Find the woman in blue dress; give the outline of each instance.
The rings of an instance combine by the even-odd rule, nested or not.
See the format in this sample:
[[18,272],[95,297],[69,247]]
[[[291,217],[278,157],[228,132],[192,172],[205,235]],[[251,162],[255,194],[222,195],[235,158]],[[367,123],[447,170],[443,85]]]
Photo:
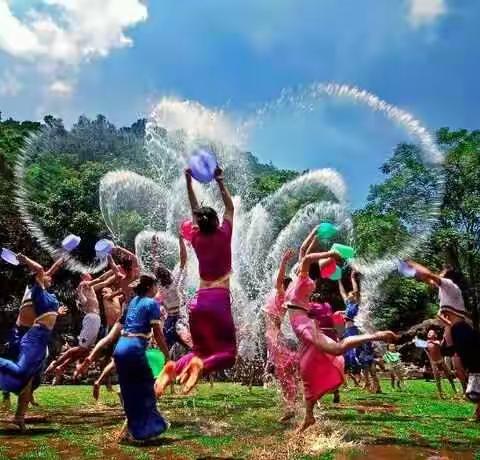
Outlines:
[[150,440],[164,432],[167,428],[167,423],[158,411],[154,391],[154,377],[147,361],[146,350],[152,333],[161,351],[168,357],[168,350],[162,331],[159,307],[154,298],[157,292],[156,280],[152,275],[142,274],[136,282],[132,283],[134,288],[135,296],[125,309],[121,318],[113,327],[108,336],[101,340],[82,364],[79,371],[83,373],[96,358],[104,347],[114,343],[119,338],[113,356],[118,375],[123,404],[126,415],[126,422],[121,434],[120,440],[133,442]]
[[17,257],[20,263],[26,266],[34,275],[33,283],[31,288],[30,295],[35,317],[32,327],[21,338],[18,350],[18,357],[14,360],[0,358],[0,389],[4,392],[11,392],[19,395],[16,415],[14,421],[22,431],[25,430],[25,414],[32,397],[33,382],[39,381],[43,368],[43,364],[46,356],[48,343],[58,315],[67,312],[64,308],[59,309],[59,303],[55,294],[48,292],[52,282],[52,277],[50,271],[45,271],[41,265],[19,253]]

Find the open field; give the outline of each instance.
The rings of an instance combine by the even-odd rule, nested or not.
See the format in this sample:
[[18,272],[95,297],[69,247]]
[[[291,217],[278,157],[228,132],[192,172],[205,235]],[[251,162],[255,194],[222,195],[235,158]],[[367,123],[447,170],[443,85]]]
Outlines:
[[[410,381],[404,391],[394,391],[383,381],[385,393],[381,395],[372,395],[359,390],[343,391],[341,405],[333,405],[331,396],[327,396],[318,412],[320,422],[302,437],[295,436],[294,427],[299,419],[286,426],[277,423],[280,413],[276,390],[254,387],[251,392],[241,385],[215,383],[213,388],[206,384],[201,385],[196,393],[190,397],[168,396],[160,401],[161,409],[171,423],[171,428],[156,445],[136,447],[117,444],[115,437],[123,421],[122,410],[116,394],[103,391],[100,404],[96,405],[91,396],[91,387],[85,386],[41,387],[36,398],[42,407],[32,410],[31,415],[46,415],[45,419],[33,420],[26,434],[20,435],[4,419],[0,426],[0,459],[94,459],[101,458],[136,459],[260,459],[361,459],[365,458],[405,460],[445,456],[450,459],[475,459],[480,451],[480,425],[472,421],[473,405],[458,398],[438,399],[434,384],[421,381]],[[300,404],[298,413],[303,414]]]

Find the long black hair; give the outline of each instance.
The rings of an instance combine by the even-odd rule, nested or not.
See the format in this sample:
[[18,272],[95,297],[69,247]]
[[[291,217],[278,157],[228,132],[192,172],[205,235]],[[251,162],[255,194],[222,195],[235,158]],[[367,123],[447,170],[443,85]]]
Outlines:
[[155,285],[157,281],[154,275],[148,274],[141,274],[138,280],[137,280],[130,285],[134,291],[137,296],[144,297],[149,290]]
[[201,233],[207,235],[213,234],[217,230],[219,223],[217,212],[212,208],[207,206],[203,206],[193,211],[195,217],[199,228]]

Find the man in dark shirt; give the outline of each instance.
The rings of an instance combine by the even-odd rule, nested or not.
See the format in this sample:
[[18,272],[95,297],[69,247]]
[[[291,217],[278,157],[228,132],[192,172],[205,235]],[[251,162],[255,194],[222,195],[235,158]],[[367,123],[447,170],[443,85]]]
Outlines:
[[455,352],[459,357],[466,372],[468,372],[468,383],[466,393],[467,398],[471,401],[477,404],[475,415],[477,421],[480,421],[480,355],[477,350],[480,350],[480,333],[474,329],[467,321],[468,316],[466,312],[455,309],[448,306],[442,306],[438,316],[445,325],[444,340],[442,344],[442,354],[452,356]]

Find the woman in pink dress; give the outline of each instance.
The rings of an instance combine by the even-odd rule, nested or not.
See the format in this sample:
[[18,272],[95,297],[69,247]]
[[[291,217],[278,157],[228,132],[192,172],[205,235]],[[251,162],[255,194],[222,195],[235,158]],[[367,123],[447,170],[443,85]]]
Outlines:
[[306,410],[304,421],[299,428],[299,433],[315,423],[313,412],[315,404],[324,394],[334,392],[344,381],[344,368],[343,353],[347,350],[358,346],[369,341],[383,341],[390,342],[396,340],[396,335],[390,331],[380,332],[349,337],[337,342],[322,332],[311,317],[310,306],[310,297],[315,289],[315,282],[320,276],[321,268],[333,260],[340,260],[340,256],[335,252],[312,253],[304,256],[301,261],[299,275],[292,281],[285,294],[285,302],[287,306],[292,327],[300,343],[299,361],[300,374],[304,387],[304,395]]
[[266,338],[268,358],[274,367],[274,374],[280,386],[284,405],[284,413],[280,420],[283,424],[295,415],[294,407],[297,396],[297,378],[298,374],[297,365],[297,351],[287,344],[287,340],[283,335],[281,331],[281,326],[284,318],[287,311],[284,304],[285,296],[285,292],[292,279],[286,276],[286,270],[288,262],[294,257],[294,250],[287,250],[284,254],[279,269],[275,287],[267,298],[265,307],[264,307],[266,326]]

